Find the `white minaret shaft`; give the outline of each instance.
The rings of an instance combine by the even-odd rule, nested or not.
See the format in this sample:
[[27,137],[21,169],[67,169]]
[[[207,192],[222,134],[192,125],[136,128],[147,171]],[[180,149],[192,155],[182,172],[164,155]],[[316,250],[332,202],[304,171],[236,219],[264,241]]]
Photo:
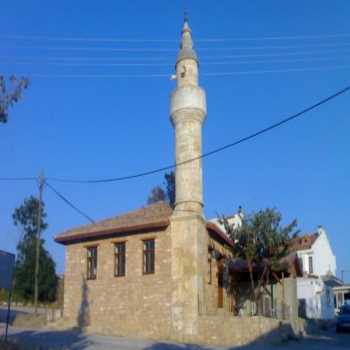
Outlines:
[[175,129],[176,157],[176,192],[176,198],[175,213],[182,215],[193,212],[202,214],[203,202],[202,160],[200,159],[183,164],[181,163],[200,157],[202,153],[202,128],[204,120],[206,116],[206,99],[204,90],[198,86],[198,59],[193,47],[191,31],[187,19],[185,18],[182,34],[182,40],[176,64],[176,74],[177,86],[171,97],[171,111],[170,111],[172,123]]

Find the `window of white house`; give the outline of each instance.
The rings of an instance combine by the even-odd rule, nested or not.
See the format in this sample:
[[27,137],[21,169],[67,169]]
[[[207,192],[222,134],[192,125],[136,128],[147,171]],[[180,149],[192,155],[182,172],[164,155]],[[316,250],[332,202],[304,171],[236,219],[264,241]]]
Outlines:
[[313,257],[311,256],[308,257],[309,270],[309,274],[313,274],[314,273],[313,264]]
[[87,279],[90,280],[95,280],[97,276],[97,248],[96,246],[94,247],[88,247],[87,250]]

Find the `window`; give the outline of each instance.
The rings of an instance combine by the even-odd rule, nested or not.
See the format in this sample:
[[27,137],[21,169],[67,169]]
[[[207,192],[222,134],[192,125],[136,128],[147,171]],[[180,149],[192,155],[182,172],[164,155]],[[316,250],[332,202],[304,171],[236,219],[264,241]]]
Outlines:
[[125,256],[126,250],[126,246],[125,242],[115,243],[115,275],[116,277],[125,276],[125,272],[126,260]]
[[313,272],[313,257],[311,256],[310,255],[308,259],[309,267],[309,274],[313,274],[314,270]]
[[144,240],[143,243],[143,273],[146,274],[151,274],[155,272],[155,241],[154,239],[150,239],[148,240]]
[[97,275],[97,247],[88,247],[87,250],[87,278],[88,280],[92,280],[96,279]]

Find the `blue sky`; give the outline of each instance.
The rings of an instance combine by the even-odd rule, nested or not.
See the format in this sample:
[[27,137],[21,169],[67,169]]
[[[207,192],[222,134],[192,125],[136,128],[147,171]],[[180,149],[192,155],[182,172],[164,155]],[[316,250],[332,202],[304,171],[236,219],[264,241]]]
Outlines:
[[[2,27],[0,51],[0,73],[7,75],[14,73],[30,76],[31,84],[22,101],[12,109],[9,123],[0,126],[1,176],[36,176],[41,168],[48,177],[89,178],[114,177],[159,167],[172,163],[174,157],[173,132],[169,119],[169,96],[175,84],[167,78],[173,72],[183,14],[183,1],[104,1],[99,3],[81,0],[52,2],[31,0],[21,3],[4,1],[0,15]],[[208,151],[269,125],[327,96],[349,84],[350,28],[350,4],[349,0],[321,1],[223,1],[194,0],[188,2],[191,26],[201,62],[201,85],[207,90],[208,116],[203,132],[203,149]],[[296,217],[303,232],[313,232],[320,223],[326,228],[336,254],[339,269],[350,269],[348,221],[350,189],[349,182],[349,95],[345,95],[300,119],[254,140],[206,159],[204,165],[205,214],[210,218],[219,213],[231,214],[241,204],[247,212],[267,207],[275,207],[282,212],[286,223]],[[81,209],[95,219],[100,219],[143,206],[151,188],[164,180],[160,174],[126,182],[90,185],[52,184]],[[12,224],[11,214],[26,196],[38,193],[34,183],[0,183],[0,248],[14,252],[21,233]],[[64,268],[64,248],[53,242],[54,234],[87,222],[47,189],[44,194],[50,226],[43,235],[61,273]],[[98,38],[97,42],[60,40],[54,38]],[[248,72],[226,76],[204,76],[204,74],[222,72]],[[112,62],[149,64],[136,66],[107,65]],[[159,75],[160,77],[135,78],[130,75]],[[211,38],[236,39],[229,41],[204,41]],[[25,39],[20,36],[44,37],[40,39]],[[102,41],[109,38],[122,39],[126,41]],[[332,34],[345,36],[326,37]]]

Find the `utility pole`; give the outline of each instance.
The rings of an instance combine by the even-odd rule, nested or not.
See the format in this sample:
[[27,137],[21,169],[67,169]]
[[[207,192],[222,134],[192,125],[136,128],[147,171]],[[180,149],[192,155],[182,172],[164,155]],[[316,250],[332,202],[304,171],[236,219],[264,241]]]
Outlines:
[[40,249],[41,230],[42,212],[42,204],[43,192],[45,181],[45,180],[44,176],[42,172],[40,172],[39,177],[39,196],[38,207],[37,226],[36,249],[35,269],[34,282],[34,299],[35,315],[37,315],[38,311],[38,292],[39,288],[38,283],[39,271]]

